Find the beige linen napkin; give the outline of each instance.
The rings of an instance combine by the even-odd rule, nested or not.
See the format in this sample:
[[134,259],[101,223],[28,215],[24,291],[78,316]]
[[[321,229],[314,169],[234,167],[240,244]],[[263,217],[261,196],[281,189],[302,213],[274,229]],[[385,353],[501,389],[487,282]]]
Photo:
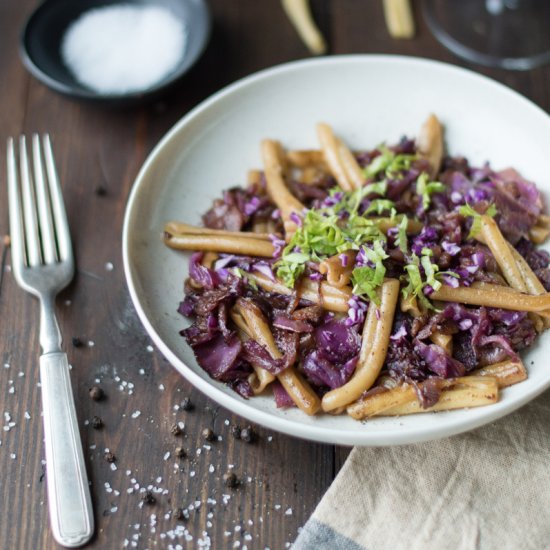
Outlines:
[[308,521],[292,548],[296,550],[448,550],[521,550],[550,548],[550,390],[514,414],[472,432],[433,442],[396,447],[376,448],[354,448],[342,469]]

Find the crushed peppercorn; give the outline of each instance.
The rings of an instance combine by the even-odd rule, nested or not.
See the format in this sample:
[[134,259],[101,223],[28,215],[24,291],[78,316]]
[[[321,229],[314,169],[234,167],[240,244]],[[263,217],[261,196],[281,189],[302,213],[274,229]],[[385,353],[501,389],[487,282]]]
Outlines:
[[98,401],[102,400],[105,396],[103,389],[97,386],[93,386],[89,391],[90,396],[94,401]]
[[185,397],[181,402],[180,404],[180,408],[185,411],[190,411],[194,409],[194,406],[189,397]]
[[205,440],[211,442],[209,441],[213,441],[215,436],[213,430],[209,428],[206,428],[202,430],[202,435]]
[[97,416],[94,416],[91,421],[90,423],[93,429],[100,429],[104,426],[103,422],[101,418]]
[[175,456],[178,458],[184,458],[188,455],[183,447],[176,447],[175,452]]
[[178,424],[174,424],[173,426],[172,424],[171,431],[172,435],[177,436],[181,435],[183,433],[182,430]]
[[236,475],[232,472],[228,472],[223,475],[223,479],[224,485],[230,488],[235,488],[238,484],[239,483]]
[[141,499],[144,504],[152,505],[156,503],[156,499],[153,494],[150,490],[148,490],[142,495]]
[[182,508],[178,507],[179,508],[174,508],[172,511],[172,517],[177,520],[182,520],[186,519],[184,512]]
[[254,442],[256,438],[256,434],[252,427],[250,426],[246,426],[248,427],[242,429],[240,433],[240,439],[247,443],[252,443]]
[[241,435],[241,427],[237,425],[232,425],[230,429],[230,432],[232,436],[236,439],[240,439]]
[[72,341],[72,345],[77,348],[82,347],[83,345],[83,343],[81,339],[77,337],[73,337],[71,341]]

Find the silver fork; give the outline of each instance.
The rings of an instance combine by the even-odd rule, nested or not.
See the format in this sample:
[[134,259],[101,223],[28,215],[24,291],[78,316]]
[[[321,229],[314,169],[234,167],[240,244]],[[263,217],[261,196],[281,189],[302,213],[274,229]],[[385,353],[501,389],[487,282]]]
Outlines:
[[17,165],[14,140],[9,138],[7,148],[7,162],[12,268],[16,280],[22,288],[38,297],[40,301],[40,343],[43,353],[40,358],[40,373],[44,427],[49,510],[53,536],[60,544],[69,547],[77,547],[87,542],[93,534],[94,526],[91,502],[69,373],[68,357],[61,349],[62,337],[54,312],[56,294],[72,281],[74,273],[74,262],[69,229],[49,136],[43,136],[43,148],[38,135],[33,135],[32,142],[33,169],[30,168],[25,137],[19,139],[19,171]]

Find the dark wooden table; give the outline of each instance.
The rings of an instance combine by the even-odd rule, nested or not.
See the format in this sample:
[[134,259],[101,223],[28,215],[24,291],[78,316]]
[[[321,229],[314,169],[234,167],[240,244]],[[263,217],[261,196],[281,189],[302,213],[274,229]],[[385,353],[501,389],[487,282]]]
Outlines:
[[[0,144],[21,133],[49,132],[53,137],[79,269],[73,283],[58,299],[59,318],[71,364],[73,385],[95,509],[96,535],[91,546],[102,548],[162,548],[180,543],[184,548],[215,548],[281,549],[293,540],[345,460],[349,449],[305,442],[257,427],[258,440],[249,444],[231,437],[230,426],[248,424],[194,390],[152,346],[134,311],[124,280],[121,252],[121,228],[127,196],[141,164],[162,135],[193,106],[226,84],[260,69],[309,55],[284,16],[278,0],[210,0],[214,23],[212,39],[202,59],[172,92],[153,104],[120,111],[76,102],[55,94],[28,75],[17,56],[20,27],[37,2],[29,0],[0,0]],[[38,303],[17,287],[9,269],[9,258],[0,296],[0,412],[3,416],[0,452],[0,547],[29,549],[56,547],[48,527],[38,367]],[[357,0],[313,0],[314,12],[333,54],[379,52],[424,56],[462,64],[434,40],[423,22],[416,2],[418,36],[410,41],[390,40],[383,21],[381,2]],[[550,67],[523,74],[475,68],[525,94],[545,109],[550,109]],[[0,235],[8,234],[4,157],[0,158]],[[221,476],[231,468],[242,482],[236,490],[225,487]],[[157,487],[155,504],[141,504],[140,488]],[[99,384],[108,397],[98,403],[89,397],[89,388]],[[177,506],[189,510],[189,519],[179,522],[168,513]],[[202,429],[211,428],[222,440],[205,445]],[[173,436],[170,427],[177,421],[185,422],[185,435]],[[194,411],[175,410],[184,397],[190,397]],[[107,448],[116,455],[116,470],[103,457]],[[104,428],[96,431],[89,423],[95,415],[103,420]],[[189,458],[177,459],[174,455],[177,446],[186,448]],[[77,347],[70,342],[75,337],[85,344]]]

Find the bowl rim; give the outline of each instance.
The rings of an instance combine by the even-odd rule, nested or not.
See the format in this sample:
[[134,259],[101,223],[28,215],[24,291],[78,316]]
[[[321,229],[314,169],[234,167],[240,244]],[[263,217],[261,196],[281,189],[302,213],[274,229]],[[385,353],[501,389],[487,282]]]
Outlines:
[[[56,92],[75,98],[100,102],[115,102],[121,100],[136,100],[151,96],[173,85],[195,65],[204,52],[210,39],[212,31],[212,20],[211,11],[206,0],[190,0],[202,9],[205,23],[205,29],[196,52],[190,59],[184,54],[181,61],[188,59],[183,66],[151,87],[136,91],[119,93],[99,93],[85,87],[77,87],[66,84],[54,78],[40,67],[32,58],[27,47],[30,30],[36,19],[40,18],[45,10],[49,9],[51,5],[64,0],[46,0],[35,8],[27,18],[20,33],[18,49],[21,60],[28,71],[38,80]],[[99,7],[120,4],[130,4],[143,5],[143,2],[137,2],[133,0],[108,0],[110,2],[96,6]],[[89,10],[85,9],[79,12],[82,14]],[[88,9],[96,9],[92,7]]]
[[519,396],[511,403],[498,407],[499,403],[484,408],[485,414],[481,417],[461,417],[453,422],[437,426],[416,427],[410,430],[397,433],[371,432],[343,432],[333,427],[299,424],[293,420],[251,407],[244,399],[237,395],[228,395],[216,386],[217,381],[201,378],[172,351],[156,331],[146,314],[138,296],[135,281],[136,275],[131,266],[130,233],[133,211],[147,172],[166,145],[196,117],[227,96],[234,94],[260,80],[305,67],[320,65],[330,65],[355,62],[361,59],[379,61],[390,64],[406,63],[419,66],[435,66],[441,70],[460,74],[464,77],[480,81],[490,85],[517,101],[522,102],[526,108],[550,121],[550,116],[540,107],[524,96],[501,83],[471,70],[440,61],[412,56],[385,54],[349,54],[344,55],[292,61],[261,70],[232,83],[205,99],[175,123],[160,140],[149,154],[136,177],[127,201],[122,232],[122,251],[125,277],[132,301],[142,323],[155,344],[172,366],[200,391],[232,412],[268,428],[296,437],[325,444],[371,446],[389,446],[425,442],[463,433],[492,422],[513,412],[533,399],[550,387],[550,377],[542,384],[531,391]]

